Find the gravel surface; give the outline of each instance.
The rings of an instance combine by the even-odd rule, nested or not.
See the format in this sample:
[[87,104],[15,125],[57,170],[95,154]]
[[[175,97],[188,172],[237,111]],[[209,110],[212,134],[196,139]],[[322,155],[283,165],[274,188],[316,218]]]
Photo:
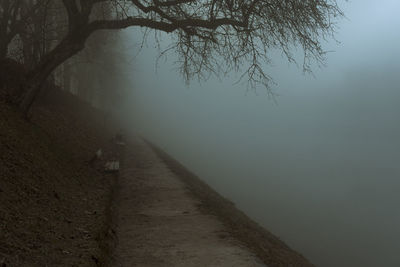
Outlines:
[[190,191],[152,150],[149,145],[140,140],[136,139],[126,148],[119,185],[119,195],[116,201],[118,208],[118,218],[117,235],[119,242],[115,252],[115,266],[227,266],[247,266],[251,267],[266,266],[247,246],[232,236],[217,216],[201,211],[201,201],[194,195]]

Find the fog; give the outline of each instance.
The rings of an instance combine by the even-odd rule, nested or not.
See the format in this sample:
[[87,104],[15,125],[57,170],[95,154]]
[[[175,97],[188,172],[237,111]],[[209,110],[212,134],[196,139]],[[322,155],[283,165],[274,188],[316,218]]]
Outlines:
[[[347,18],[340,21],[336,38],[340,43],[328,39],[324,46],[328,53],[325,67],[313,67],[314,75],[304,75],[296,65],[290,64],[277,52],[273,51],[273,64],[264,67],[277,83],[271,87],[278,96],[272,101],[261,87],[255,92],[247,89],[244,83],[234,84],[238,76],[233,73],[225,77],[213,78],[201,83],[194,80],[187,86],[173,64],[173,56],[156,64],[157,50],[151,37],[140,52],[141,31],[129,30],[124,32],[133,67],[130,88],[132,92],[126,117],[134,130],[158,145],[182,163],[220,193],[230,199],[251,217],[318,266],[326,267],[349,266],[400,266],[400,214],[398,206],[400,202],[400,118],[400,32],[400,2],[396,0],[356,0],[340,3]],[[301,50],[297,56],[301,61]],[[169,42],[165,36],[162,42]]]

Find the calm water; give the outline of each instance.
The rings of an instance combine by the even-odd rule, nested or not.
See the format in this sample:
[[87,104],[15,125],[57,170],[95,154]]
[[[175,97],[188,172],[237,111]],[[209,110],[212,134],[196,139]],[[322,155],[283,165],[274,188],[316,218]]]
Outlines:
[[[340,44],[330,41],[326,45],[326,50],[335,51],[327,54],[327,67],[321,69],[315,68],[315,77],[301,75],[301,70],[287,65],[278,52],[270,51],[275,64],[265,67],[278,84],[274,88],[279,95],[276,104],[268,99],[262,90],[247,93],[244,84],[234,85],[235,75],[213,79],[200,85],[195,81],[187,88],[171,65],[176,57],[160,64],[156,75],[154,71],[155,52],[152,43],[133,60],[137,65],[131,86],[134,90],[127,115],[133,127],[184,164],[218,191],[232,200],[250,216],[320,267],[396,267],[400,266],[400,146],[400,54],[399,15],[400,2],[396,0],[353,0],[344,5],[347,19],[340,23],[337,38]],[[294,55],[302,62],[301,52]]]

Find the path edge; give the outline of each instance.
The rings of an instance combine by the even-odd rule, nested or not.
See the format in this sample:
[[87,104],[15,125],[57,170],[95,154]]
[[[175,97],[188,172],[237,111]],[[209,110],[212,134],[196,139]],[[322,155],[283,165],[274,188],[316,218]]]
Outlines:
[[116,262],[115,252],[118,242],[118,238],[116,233],[116,229],[118,225],[118,204],[117,202],[118,198],[118,194],[120,186],[120,172],[123,168],[123,164],[124,158],[125,147],[114,145],[119,155],[120,167],[120,171],[110,175],[111,182],[110,189],[105,209],[106,219],[105,227],[104,232],[103,230],[104,235],[100,243],[100,247],[101,255],[99,267],[110,267],[115,266]]
[[245,245],[266,264],[270,267],[285,267],[289,266],[294,267],[316,267],[312,263],[307,260],[303,255],[297,252],[292,249],[277,237],[251,219],[243,212],[235,207],[235,204],[219,194],[203,181],[170,155],[154,144],[144,138],[144,141],[166,165],[170,171],[174,173],[202,203],[199,208],[203,212],[212,214],[218,217],[227,228],[230,234]]

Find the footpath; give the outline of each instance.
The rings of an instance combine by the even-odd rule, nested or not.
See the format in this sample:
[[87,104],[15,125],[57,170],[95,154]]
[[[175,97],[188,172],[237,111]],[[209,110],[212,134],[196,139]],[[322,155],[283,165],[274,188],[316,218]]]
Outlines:
[[125,149],[120,174],[117,196],[115,200],[117,219],[115,233],[117,237],[118,243],[114,251],[114,266],[120,267],[141,266],[247,266],[265,266],[260,259],[243,244],[232,236],[217,216],[208,213],[201,209],[202,201],[192,194],[187,187],[165,164],[153,151],[150,146],[140,139],[130,140]]

